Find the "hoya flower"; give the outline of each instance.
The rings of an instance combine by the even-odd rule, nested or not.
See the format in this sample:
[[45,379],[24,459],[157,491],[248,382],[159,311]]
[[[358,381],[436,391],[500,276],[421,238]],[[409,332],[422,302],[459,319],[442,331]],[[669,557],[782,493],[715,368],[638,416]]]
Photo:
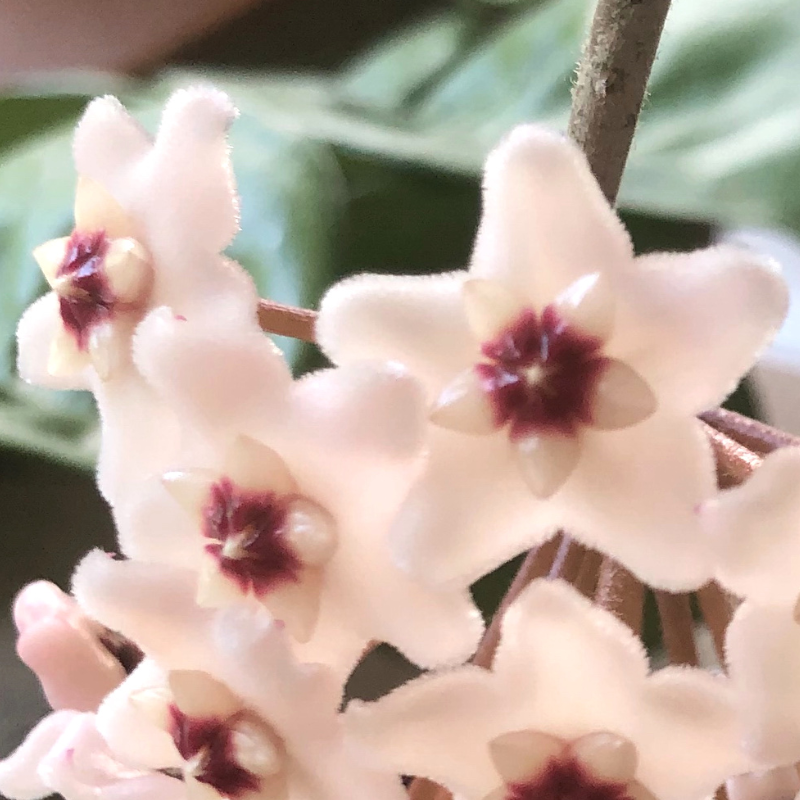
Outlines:
[[728,628],[725,644],[729,675],[737,690],[747,728],[744,745],[753,758],[768,766],[793,764],[800,759],[800,630],[791,605],[760,606],[748,600],[738,608]]
[[362,364],[315,373],[295,382],[269,341],[258,331],[247,334],[176,320],[168,312],[155,312],[139,329],[135,352],[138,365],[166,404],[175,409],[185,426],[184,449],[162,474],[145,483],[116,513],[122,549],[130,558],[194,569],[198,574],[196,597],[201,604],[216,607],[251,602],[262,603],[303,647],[298,651],[304,660],[318,660],[335,666],[346,677],[371,641],[388,641],[421,666],[463,662],[474,651],[484,625],[465,587],[432,588],[415,580],[393,565],[386,540],[391,520],[420,469],[425,424],[424,405],[418,383],[396,364]]
[[147,310],[167,304],[178,317],[213,319],[236,326],[240,320],[255,320],[258,296],[248,275],[220,254],[238,230],[238,202],[234,190],[226,134],[236,111],[227,96],[212,89],[196,88],[176,92],[165,107],[157,137],[153,141],[113,97],[100,98],[90,103],[77,127],[73,146],[78,180],[75,205],[75,230],[67,237],[43,243],[34,254],[53,290],[28,308],[18,327],[19,373],[27,381],[56,388],[90,388],[95,394],[104,428],[99,469],[100,489],[113,505],[130,482],[158,467],[178,438],[178,421],[161,407],[131,361],[131,336]]
[[398,776],[370,767],[343,728],[338,710],[341,699],[340,684],[324,665],[301,665],[292,657],[284,629],[260,609],[239,608],[216,611],[196,606],[190,584],[177,570],[110,559],[100,552],[87,556],[75,576],[76,595],[103,621],[136,641],[155,664],[145,660],[101,709],[102,730],[117,752],[137,763],[147,758],[152,769],[180,769],[190,798],[278,798],[316,800],[354,798],[400,800],[406,796]]
[[534,125],[516,129],[489,157],[485,170],[483,214],[469,271],[422,277],[357,276],[332,288],[322,302],[317,328],[319,343],[336,364],[364,358],[397,359],[427,384],[433,427],[430,464],[399,515],[394,532],[398,559],[432,582],[474,578],[563,527],[583,542],[616,556],[649,583],[670,589],[695,587],[708,578],[708,556],[697,528],[694,506],[715,492],[713,463],[695,415],[722,402],[773,335],[787,311],[787,291],[773,264],[752,253],[727,247],[634,257],[629,237],[598,187],[580,150],[566,139]]
[[98,732],[94,714],[62,710],[49,715],[33,729],[20,747],[0,764],[0,791],[10,800],[31,800],[57,793],[67,800],[183,800],[187,794],[183,783],[175,778],[148,770],[138,770],[119,761]]
[[125,678],[125,670],[119,660],[102,641],[104,631],[84,614],[72,598],[53,584],[39,580],[25,587],[14,602],[14,621],[18,631],[17,652],[21,660],[36,673],[49,704],[55,709],[94,711],[102,699]]
[[697,800],[711,795],[722,780],[746,770],[749,763],[739,749],[740,728],[734,696],[725,679],[694,668],[666,668],[648,676],[648,659],[640,641],[621,621],[591,603],[566,584],[539,580],[530,585],[511,606],[503,620],[501,640],[491,673],[472,666],[420,678],[372,704],[351,703],[346,710],[347,726],[387,769],[430,778],[466,800],[518,800],[531,797],[569,797],[578,800]]
[[800,597],[800,486],[800,448],[784,448],[767,455],[759,468],[741,485],[722,492],[701,506],[700,516],[715,555],[715,574],[718,581],[735,594],[761,604],[794,605]]

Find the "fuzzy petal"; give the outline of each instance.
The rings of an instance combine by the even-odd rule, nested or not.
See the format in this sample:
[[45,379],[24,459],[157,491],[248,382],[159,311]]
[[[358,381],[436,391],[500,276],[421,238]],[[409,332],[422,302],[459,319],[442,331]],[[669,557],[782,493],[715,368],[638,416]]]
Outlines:
[[116,98],[105,96],[94,100],[87,107],[76,129],[73,146],[76,168],[79,175],[94,180],[102,186],[125,208],[130,209],[132,194],[131,189],[136,185],[141,168],[141,164],[151,147],[151,139],[141,126],[132,118]]
[[350,702],[343,718],[348,732],[357,739],[380,765],[395,772],[426,777],[446,785],[457,794],[479,799],[496,787],[499,779],[489,756],[488,741],[503,732],[501,712],[505,701],[490,673],[472,666],[421,678],[398,689],[375,703]]
[[48,786],[68,800],[121,800],[125,798],[140,800],[178,800],[185,797],[182,782],[164,775],[141,772],[117,761],[98,732],[92,715],[85,715],[74,720],[40,765],[39,770]]
[[539,501],[525,485],[503,433],[490,437],[471,437],[439,430],[431,435],[431,454],[427,469],[403,505],[392,529],[393,551],[400,564],[429,583],[469,583],[520,552],[547,539],[562,527],[586,544],[612,554],[649,583],[672,591],[697,587],[709,579],[711,567],[707,546],[700,533],[696,506],[716,492],[711,451],[696,420],[658,414],[636,426],[615,432],[586,432],[579,464],[562,488],[546,501]]
[[50,352],[51,345],[61,324],[58,299],[54,292],[49,292],[32,304],[25,312],[20,320],[17,330],[17,343],[18,347],[17,368],[20,375],[25,381],[52,389],[87,389],[89,385],[88,369],[68,375],[52,375],[49,370]]
[[478,355],[478,348],[472,337],[465,314],[461,289],[467,273],[456,272],[434,276],[403,276],[361,275],[347,279],[333,286],[322,299],[316,326],[317,343],[337,365],[360,360],[392,360],[400,362],[425,383],[432,400],[447,380],[473,364]]
[[218,253],[228,246],[239,229],[239,204],[235,189],[226,134],[237,114],[229,96],[210,87],[194,87],[175,92],[165,107],[154,149],[154,177],[159,195],[169,197],[168,216],[159,221],[159,230],[167,231],[171,226],[191,232],[203,246]]
[[38,769],[39,763],[54,746],[71,722],[82,715],[78,712],[69,710],[60,710],[47,716],[34,727],[23,742],[15,751],[0,762],[0,792],[10,800],[31,800],[50,794],[50,789],[39,774]]
[[160,769],[181,766],[182,761],[171,737],[165,730],[160,728],[135,704],[137,693],[162,689],[166,689],[166,674],[152,659],[144,659],[120,686],[108,695],[97,712],[97,728],[115,754],[133,767],[145,769]]
[[194,669],[208,661],[210,628],[213,613],[195,604],[196,578],[194,573],[165,566],[134,561],[117,561],[102,551],[96,550],[89,553],[79,565],[73,576],[73,592],[80,605],[93,617],[108,627],[135,641],[146,654],[155,656],[162,667],[170,669]]
[[711,577],[711,558],[708,545],[701,533],[698,505],[716,494],[715,470],[711,451],[700,424],[692,418],[657,414],[638,425],[620,431],[586,433],[581,461],[567,484],[553,499],[560,524],[576,538],[618,559],[652,587],[674,592],[698,588]]
[[411,490],[393,525],[391,547],[398,564],[431,585],[451,584],[465,586],[525,549],[539,543],[557,532],[557,523],[534,497],[522,479],[507,441],[502,434],[490,437],[473,437],[439,429],[431,431],[431,452],[425,473]]
[[729,626],[726,637],[726,656],[730,676],[739,693],[743,717],[747,725],[744,747],[751,756],[767,765],[782,765],[796,762],[800,756],[800,627],[794,620],[791,607],[759,606],[746,602],[740,606]]
[[661,406],[694,415],[720,404],[735,387],[776,333],[788,310],[788,291],[775,263],[750,251],[729,246],[719,246],[689,253],[660,253],[637,258],[636,268],[618,285],[619,299],[614,337],[609,343],[609,354],[633,366],[653,389]]
[[632,247],[628,234],[604,197],[580,149],[564,136],[542,127],[527,125],[516,127],[490,155],[486,164],[484,182],[484,208],[470,271],[476,277],[500,280],[513,288],[540,308],[554,300],[561,291],[585,274],[599,272],[612,276],[629,271],[632,261]]
[[701,513],[701,520],[711,540],[716,559],[716,578],[727,588],[736,594],[763,604],[793,604],[800,593],[800,490],[800,448],[785,448],[768,455],[758,470],[742,485],[721,494],[704,504]]
[[162,477],[158,475],[142,482],[136,491],[132,492],[128,501],[117,507],[115,515],[121,550],[128,558],[170,565],[186,569],[199,569],[202,562],[203,540],[199,528],[199,521],[188,514],[168,492],[162,482]]
[[95,382],[94,389],[102,426],[101,446],[98,461],[98,485],[103,495],[113,508],[122,503],[134,487],[144,480],[165,470],[176,452],[181,435],[179,419],[174,410],[166,406],[147,383],[133,370],[127,368],[105,382]]
[[701,800],[712,795],[723,780],[752,768],[752,763],[741,751],[742,728],[736,696],[731,685],[726,679],[703,671],[684,668],[668,668],[655,673],[647,682],[641,714],[638,718],[637,740],[648,745],[640,747],[638,780],[662,800]]
[[642,685],[648,670],[647,657],[640,640],[621,622],[604,610],[598,608],[568,585],[559,581],[538,580],[529,586],[510,607],[503,620],[502,638],[494,659],[494,671],[509,696],[519,698],[514,721],[507,730],[532,726],[549,734],[571,739],[599,730],[609,730],[630,738],[638,711],[636,687]]
[[251,428],[255,421],[286,416],[286,395],[292,379],[287,364],[273,343],[256,326],[222,319],[210,324],[207,319],[179,320],[165,307],[151,313],[138,328],[134,348],[134,356],[138,367],[167,403],[179,410],[183,419],[200,428],[215,428],[220,437],[234,435]]
[[364,507],[369,485],[373,485],[375,491],[392,491],[392,482],[408,482],[417,471],[427,429],[424,399],[419,383],[398,364],[363,363],[314,373],[297,382],[291,390],[288,420],[268,420],[267,442],[274,441],[301,486],[334,514],[356,505]]
[[322,800],[370,799],[376,797],[399,800],[407,797],[398,776],[363,763],[362,755],[344,739],[336,711],[341,699],[340,686],[327,669],[318,665],[299,666],[290,654],[284,631],[263,613],[231,609],[220,613],[216,622],[216,645],[225,655],[222,674],[231,688],[275,727],[286,744],[287,750],[297,762],[297,770],[313,788],[312,795]]

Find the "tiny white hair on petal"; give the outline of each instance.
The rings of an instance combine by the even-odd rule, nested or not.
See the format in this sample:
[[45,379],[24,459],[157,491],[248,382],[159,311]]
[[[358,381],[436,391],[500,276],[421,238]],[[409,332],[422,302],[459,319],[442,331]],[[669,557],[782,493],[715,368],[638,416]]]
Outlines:
[[540,125],[522,125],[512,130],[487,157],[483,183],[483,212],[469,271],[473,276],[500,280],[519,292],[539,310],[554,300],[563,289],[587,273],[600,272],[613,278],[632,269],[633,249],[629,235],[603,194],[580,148],[565,135]]
[[152,145],[152,139],[139,123],[131,116],[117,98],[109,95],[95,99],[87,106],[76,128],[73,143],[73,152],[78,175],[92,179],[102,185],[129,213],[134,195],[131,190],[138,180],[136,174]]
[[468,367],[479,355],[477,343],[472,340],[463,306],[462,285],[468,273],[460,271],[440,275],[398,276],[362,274],[345,279],[329,288],[321,300],[315,330],[317,343],[334,363],[341,364],[364,360],[393,360],[403,364],[424,383],[431,401],[449,376]]

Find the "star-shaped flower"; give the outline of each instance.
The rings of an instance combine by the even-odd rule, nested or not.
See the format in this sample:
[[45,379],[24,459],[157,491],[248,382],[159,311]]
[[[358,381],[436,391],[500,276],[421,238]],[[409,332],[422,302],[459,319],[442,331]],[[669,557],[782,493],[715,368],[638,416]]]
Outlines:
[[800,758],[800,630],[791,605],[760,606],[748,600],[738,608],[727,630],[725,646],[729,675],[737,691],[746,727],[743,743],[752,757],[766,766],[795,764]]
[[331,671],[321,665],[299,664],[292,656],[285,630],[261,609],[203,609],[194,603],[191,582],[177,570],[138,563],[113,561],[100,552],[88,555],[75,576],[76,593],[83,604],[96,610],[100,619],[136,641],[155,663],[146,660],[109,698],[98,713],[99,726],[118,754],[134,763],[154,769],[181,769],[190,798],[208,800],[250,798],[300,800],[403,799],[405,795],[398,775],[374,769],[343,729],[338,711],[342,687]]
[[396,556],[413,571],[434,582],[472,579],[562,528],[589,545],[611,553],[651,584],[674,590],[697,586],[708,578],[708,557],[697,529],[695,506],[715,492],[713,463],[695,415],[723,401],[777,329],[787,309],[787,291],[773,264],[749,252],[721,246],[691,253],[646,255],[635,259],[629,238],[595,182],[583,155],[567,140],[536,126],[517,128],[489,157],[485,174],[483,215],[469,271],[422,277],[357,276],[332,288],[322,302],[316,331],[322,347],[337,364],[365,358],[397,359],[425,382],[431,402],[432,439],[429,468],[407,500],[394,528]]
[[345,712],[348,728],[388,769],[432,779],[466,800],[519,800],[542,797],[568,797],[577,800],[690,800],[708,797],[723,780],[746,770],[750,763],[739,749],[740,726],[733,692],[725,679],[697,669],[667,668],[648,676],[648,658],[638,638],[611,614],[594,606],[565,583],[540,580],[528,587],[511,606],[503,621],[502,636],[491,673],[472,666],[421,678],[372,704],[351,703]]
[[800,598],[800,493],[800,448],[785,448],[769,454],[750,478],[740,485],[722,492],[699,508],[700,518],[714,553],[715,578],[735,594],[761,604],[794,605]]
[[175,778],[149,770],[139,770],[119,760],[109,748],[97,729],[97,719],[94,714],[61,709],[46,717],[33,729],[19,748],[0,763],[0,791],[11,800],[32,800],[57,793],[66,800],[112,800],[123,798],[134,800],[186,800],[187,794],[184,784]]
[[167,305],[177,317],[214,319],[217,324],[236,326],[256,319],[258,297],[252,281],[244,271],[220,254],[238,231],[238,205],[230,165],[226,130],[237,113],[227,96],[209,88],[176,91],[165,107],[157,137],[153,141],[114,98],[104,97],[90,103],[77,127],[73,144],[78,179],[75,207],[76,227],[70,236],[43,244],[34,254],[53,290],[28,308],[18,327],[18,368],[23,379],[54,388],[91,389],[96,397],[103,426],[98,483],[107,500],[114,505],[130,483],[162,466],[164,454],[174,451],[179,433],[178,421],[161,406],[132,363],[131,340],[137,324],[150,309]]
[[257,331],[249,335],[175,320],[169,313],[156,312],[139,327],[135,359],[151,384],[182,419],[185,430],[183,453],[175,456],[170,470],[143,485],[117,513],[121,547],[132,558],[198,570],[197,600],[206,605],[219,606],[256,601],[264,604],[302,646],[301,657],[337,666],[342,676],[347,676],[370,642],[387,640],[423,667],[462,662],[474,651],[484,626],[465,586],[430,587],[410,577],[392,563],[386,538],[392,519],[420,469],[425,425],[424,403],[418,383],[396,364],[363,364],[321,371],[294,382],[287,370],[279,377],[273,345]]
[[109,649],[103,645],[99,627],[82,612],[73,599],[53,584],[43,581],[38,581],[25,587],[14,601],[14,621],[18,631],[17,652],[21,660],[36,673],[49,704],[55,709],[70,709],[80,711],[94,711],[105,696],[125,678],[125,669]]

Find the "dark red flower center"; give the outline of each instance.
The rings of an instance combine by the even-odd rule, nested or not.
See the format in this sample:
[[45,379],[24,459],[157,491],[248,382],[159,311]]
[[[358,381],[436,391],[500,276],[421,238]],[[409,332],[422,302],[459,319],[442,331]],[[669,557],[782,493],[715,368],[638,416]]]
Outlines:
[[104,230],[87,233],[76,230],[69,239],[64,258],[56,273],[56,278],[68,278],[70,282],[70,294],[59,295],[60,314],[65,328],[75,337],[79,349],[86,351],[90,331],[93,326],[107,319],[111,314],[115,299],[103,269],[103,265],[109,242]]
[[224,720],[215,717],[203,718],[188,717],[173,703],[170,707],[170,733],[182,758],[191,764],[191,773],[198,781],[209,785],[222,795],[234,799],[259,790],[261,782],[260,778],[237,763],[234,752],[231,723],[235,718]]
[[537,434],[574,434],[579,427],[591,423],[591,408],[596,384],[608,361],[602,354],[602,340],[581,332],[566,322],[553,305],[545,308],[540,317],[533,309],[527,309],[493,340],[482,343],[482,353],[489,361],[475,366],[481,386],[490,399],[496,425],[500,427],[510,424],[510,436],[515,439]]
[[529,781],[514,783],[507,786],[506,800],[629,800],[627,784],[602,780],[587,770],[575,758],[553,758],[535,778]]
[[212,486],[209,500],[204,510],[204,536],[209,540],[205,547],[206,552],[214,556],[222,573],[235,581],[242,592],[252,591],[256,596],[263,596],[283,583],[298,582],[303,565],[287,538],[290,498],[270,492],[243,491],[225,477]]

